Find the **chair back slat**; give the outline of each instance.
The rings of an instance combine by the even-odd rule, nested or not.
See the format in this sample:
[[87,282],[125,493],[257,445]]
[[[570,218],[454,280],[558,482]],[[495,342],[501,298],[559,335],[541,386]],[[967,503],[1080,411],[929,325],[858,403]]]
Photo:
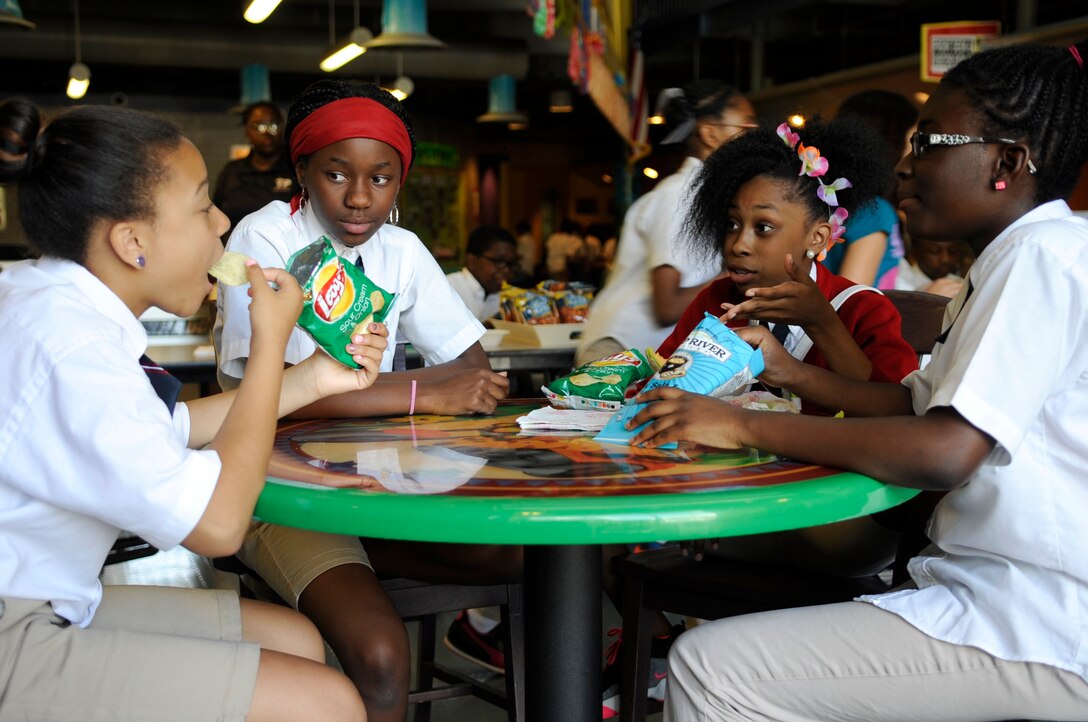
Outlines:
[[928,354],[932,352],[936,339],[941,334],[945,307],[951,299],[944,296],[917,291],[884,290],[884,294],[896,307],[902,319],[902,336],[918,355]]

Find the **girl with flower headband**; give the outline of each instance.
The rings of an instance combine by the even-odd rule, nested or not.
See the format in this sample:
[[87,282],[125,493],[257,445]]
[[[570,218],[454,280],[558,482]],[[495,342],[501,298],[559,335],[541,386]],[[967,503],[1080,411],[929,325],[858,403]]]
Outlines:
[[[858,379],[897,381],[917,368],[917,356],[899,334],[899,316],[892,304],[878,292],[830,273],[819,262],[830,246],[841,241],[850,213],[879,193],[886,176],[875,134],[860,122],[844,120],[824,124],[818,118],[799,131],[785,125],[751,131],[711,154],[698,177],[686,228],[696,248],[723,268],[726,276],[711,283],[687,308],[672,335],[658,349],[668,358],[708,311],[732,326],[764,325],[753,332],[775,337],[796,360]],[[833,413],[839,409],[814,403],[801,396],[801,409],[807,413]]]
[[[714,256],[727,274],[705,288],[685,311],[672,335],[657,350],[668,359],[708,311],[761,347],[768,360],[828,370],[855,379],[896,383],[919,367],[917,355],[901,336],[899,314],[890,301],[876,290],[831,273],[820,262],[829,247],[840,242],[851,213],[880,193],[888,173],[876,134],[865,124],[849,118],[825,123],[816,118],[797,131],[785,123],[752,131],[717,150],[707,161],[699,176],[687,222],[689,236],[705,256]],[[867,516],[833,525],[719,541],[716,554],[753,561],[767,561],[846,576],[877,573],[892,561],[899,541],[898,529],[889,529],[885,520]],[[838,412],[838,401],[817,401],[803,390],[765,374],[759,378],[799,404],[802,413],[824,415]]]
[[721,447],[751,446],[794,459],[858,472],[891,484],[946,492],[929,521],[930,546],[908,564],[912,584],[893,592],[839,604],[736,617],[703,626],[679,638],[670,656],[666,720],[919,720],[1088,719],[1088,537],[1082,532],[1088,508],[1088,323],[1088,224],[1066,205],[1088,155],[1088,76],[1085,72],[1088,40],[1067,48],[1023,44],[992,49],[970,57],[948,71],[922,110],[910,153],[897,164],[899,206],[911,234],[935,240],[966,240],[978,255],[959,294],[951,303],[929,366],[896,385],[861,382],[768,355],[769,375],[822,403],[842,405],[848,418],[832,419],[744,411],[709,398],[659,388],[641,396],[650,405],[632,421],[651,424],[632,441],[652,447],[681,437]]
[[[508,391],[507,378],[493,372],[479,342],[484,329],[447,282],[437,262],[415,234],[397,226],[397,195],[408,175],[417,148],[412,126],[401,104],[376,85],[350,80],[321,80],[310,85],[289,109],[284,137],[303,192],[289,203],[277,201],[246,217],[231,234],[227,247],[257,260],[263,265],[283,268],[291,254],[325,235],[343,258],[362,266],[370,280],[398,296],[385,320],[390,336],[412,343],[427,362],[427,368],[386,374],[370,390],[328,398],[301,411],[295,417],[343,417],[417,413],[458,414],[491,413]],[[423,579],[492,580],[520,575],[520,547],[484,547],[369,540],[365,552],[358,537],[331,535],[265,524],[253,524],[238,557],[261,576],[277,594],[312,619],[363,696],[370,721],[403,720],[406,715],[410,653],[405,627],[372,571]],[[229,388],[243,375],[249,351],[248,300],[243,289],[221,286],[218,301],[219,312],[214,332],[221,384]],[[306,334],[296,328],[288,343],[285,361],[293,365],[314,354],[316,346]],[[392,343],[382,360],[382,371],[393,369]]]

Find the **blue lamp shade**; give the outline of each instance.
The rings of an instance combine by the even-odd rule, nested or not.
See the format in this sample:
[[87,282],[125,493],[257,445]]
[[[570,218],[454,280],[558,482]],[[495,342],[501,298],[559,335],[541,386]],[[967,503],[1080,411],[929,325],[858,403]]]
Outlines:
[[445,48],[446,44],[429,34],[428,32],[425,0],[384,0],[381,20],[383,32],[367,43],[367,48]]
[[9,24],[31,29],[35,29],[37,25],[24,19],[23,12],[17,0],[0,0],[0,24]]
[[269,71],[266,65],[260,64],[247,64],[241,70],[241,83],[242,89],[240,103],[243,107],[255,102],[271,100]]
[[516,86],[514,77],[510,75],[500,75],[490,78],[488,112],[483,115],[477,117],[477,122],[525,123],[528,119],[526,115],[516,110],[515,95]]

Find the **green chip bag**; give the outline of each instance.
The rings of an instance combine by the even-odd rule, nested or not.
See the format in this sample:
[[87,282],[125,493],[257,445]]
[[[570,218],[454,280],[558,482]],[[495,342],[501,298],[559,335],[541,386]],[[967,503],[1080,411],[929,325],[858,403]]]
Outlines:
[[558,408],[612,410],[618,409],[624,401],[626,389],[631,383],[651,376],[655,369],[643,353],[633,348],[596,360],[577,368],[570,374],[559,378],[541,389],[552,404]]
[[298,281],[303,291],[304,304],[297,324],[310,335],[318,346],[334,358],[348,366],[358,366],[344,348],[353,334],[368,333],[367,324],[372,321],[382,322],[388,314],[395,296],[373,283],[360,268],[340,257],[326,237],[322,236],[319,240],[299,250],[288,259],[287,269]]

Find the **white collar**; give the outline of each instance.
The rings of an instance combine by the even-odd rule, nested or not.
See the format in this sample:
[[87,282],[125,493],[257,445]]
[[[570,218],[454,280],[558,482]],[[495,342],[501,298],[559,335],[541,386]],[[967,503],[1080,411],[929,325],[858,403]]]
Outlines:
[[80,295],[86,299],[94,310],[117,323],[122,331],[122,343],[125,350],[136,358],[144,354],[147,348],[148,339],[146,331],[138,319],[115,292],[85,267],[75,262],[54,257],[44,256],[33,263],[43,272],[66,281],[72,285]]

